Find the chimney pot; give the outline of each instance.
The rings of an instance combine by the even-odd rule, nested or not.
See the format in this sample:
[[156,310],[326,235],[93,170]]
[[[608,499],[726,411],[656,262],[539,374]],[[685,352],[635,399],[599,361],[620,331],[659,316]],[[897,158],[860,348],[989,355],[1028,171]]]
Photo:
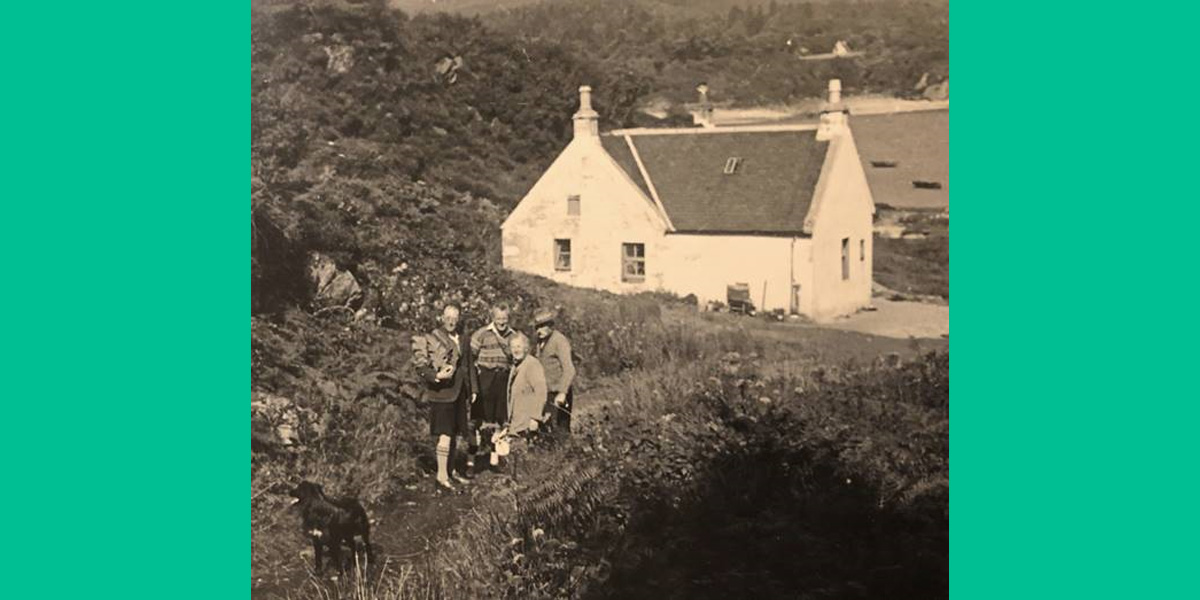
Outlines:
[[703,127],[710,128],[715,126],[713,118],[713,107],[708,97],[709,88],[706,83],[700,83],[696,88],[699,94],[699,107],[697,112],[693,113],[693,123]]
[[591,97],[592,88],[587,85],[579,86],[580,100],[580,112],[590,111],[592,110]]
[[579,86],[580,102],[580,107],[573,117],[574,123],[574,133],[576,137],[598,138],[599,134],[598,125],[598,113],[593,109],[591,101],[591,94],[592,88],[587,85]]

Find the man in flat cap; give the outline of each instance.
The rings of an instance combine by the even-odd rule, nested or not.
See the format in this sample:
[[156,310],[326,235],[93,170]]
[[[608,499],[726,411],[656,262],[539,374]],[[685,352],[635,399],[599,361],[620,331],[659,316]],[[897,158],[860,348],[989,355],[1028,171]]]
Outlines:
[[542,308],[535,311],[535,323],[537,339],[534,355],[541,363],[544,369],[548,392],[548,403],[554,414],[551,421],[551,429],[554,435],[561,437],[569,437],[570,430],[571,412],[573,408],[573,392],[572,385],[576,374],[576,370],[572,358],[571,344],[567,337],[554,328],[556,314],[552,309]]

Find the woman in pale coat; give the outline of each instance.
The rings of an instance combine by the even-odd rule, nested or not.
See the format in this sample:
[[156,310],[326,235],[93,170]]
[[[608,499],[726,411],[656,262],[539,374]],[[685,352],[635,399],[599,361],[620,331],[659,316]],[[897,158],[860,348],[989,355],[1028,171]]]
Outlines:
[[545,422],[550,416],[550,408],[547,403],[547,384],[543,368],[538,359],[529,353],[529,340],[525,335],[518,333],[510,341],[510,348],[514,364],[510,372],[508,387],[509,395],[509,421],[508,432],[515,434],[537,430],[540,424]]

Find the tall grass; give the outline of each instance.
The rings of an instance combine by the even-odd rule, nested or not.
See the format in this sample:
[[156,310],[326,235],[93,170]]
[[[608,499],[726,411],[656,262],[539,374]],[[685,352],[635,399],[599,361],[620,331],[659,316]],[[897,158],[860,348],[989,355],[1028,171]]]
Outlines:
[[[318,317],[291,310],[272,320],[252,319],[252,390],[288,397],[299,414],[300,444],[270,453],[252,453],[252,571],[270,571],[288,558],[285,545],[274,540],[286,526],[284,496],[288,488],[302,479],[313,480],[338,493],[356,496],[374,504],[421,478],[433,465],[433,457],[419,384],[409,365],[409,334],[368,323],[345,321],[336,316]],[[513,309],[513,325],[527,328],[534,306],[557,306],[560,316],[557,326],[572,339],[573,347],[581,358],[579,384],[584,388],[616,376],[620,382],[636,374],[711,358],[731,350],[745,351],[756,345],[745,332],[705,328],[664,321],[658,298],[616,296],[600,292],[564,288],[533,278],[520,282],[531,296]],[[252,420],[252,429],[269,437],[271,424]],[[482,316],[472,313],[470,327],[482,325]]]
[[945,595],[948,479],[948,355],[930,355],[903,365],[881,363],[830,374],[818,369],[789,377],[763,378],[761,360],[733,353],[702,360],[664,363],[659,369],[626,372],[589,394],[602,399],[582,409],[580,431],[567,446],[523,455],[525,476],[514,485],[488,488],[439,546],[418,565],[375,580],[368,596],[324,595],[319,597],[390,598],[463,597],[478,598],[627,597],[631,594],[682,598],[793,594],[874,596],[899,593],[938,597]]

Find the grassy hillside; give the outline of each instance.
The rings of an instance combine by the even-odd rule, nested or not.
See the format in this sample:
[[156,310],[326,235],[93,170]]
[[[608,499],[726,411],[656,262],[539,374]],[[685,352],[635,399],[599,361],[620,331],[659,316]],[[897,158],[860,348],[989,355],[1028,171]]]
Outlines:
[[[919,356],[902,341],[871,340],[851,333],[835,344],[818,328],[776,339],[767,326],[719,314],[712,319],[675,314],[639,328],[674,333],[666,346],[678,352],[615,374],[589,377],[576,409],[579,434],[565,446],[518,447],[519,463],[504,475],[483,475],[466,495],[431,498],[424,485],[405,492],[403,475],[417,469],[388,461],[392,454],[430,460],[429,449],[408,446],[406,412],[376,412],[373,401],[346,402],[336,414],[339,436],[327,434],[295,456],[305,476],[369,500],[384,566],[335,583],[305,576],[294,516],[283,509],[285,499],[270,492],[282,463],[266,463],[252,474],[252,573],[262,597],[359,598],[584,598],[869,597],[945,597],[948,571],[948,354]],[[872,363],[844,364],[828,352],[840,350],[884,352]],[[384,483],[393,492],[377,496]]]
[[[427,12],[444,12],[468,15],[487,15],[492,13],[534,4],[551,3],[567,4],[576,0],[389,0],[391,6],[412,14]],[[791,4],[816,4],[842,2],[852,2],[856,0],[661,0],[640,0],[640,3],[649,8],[674,11],[678,14],[698,16],[715,13],[724,13],[735,7],[744,9],[754,7],[768,8],[772,5],[781,6]]]
[[[517,41],[488,29],[476,20],[442,15],[413,18],[382,6],[382,1],[363,4],[270,4],[252,9],[251,86],[252,238],[253,312],[265,313],[305,303],[302,260],[310,250],[328,254],[367,289],[363,306],[371,315],[399,327],[429,322],[435,302],[464,301],[477,308],[506,288],[506,280],[496,271],[498,226],[503,216],[567,141],[579,82],[591,82],[597,89],[595,104],[607,123],[627,125],[642,82],[627,74],[609,71],[554,44]],[[438,61],[449,53],[462,59],[453,75],[437,72]]]

